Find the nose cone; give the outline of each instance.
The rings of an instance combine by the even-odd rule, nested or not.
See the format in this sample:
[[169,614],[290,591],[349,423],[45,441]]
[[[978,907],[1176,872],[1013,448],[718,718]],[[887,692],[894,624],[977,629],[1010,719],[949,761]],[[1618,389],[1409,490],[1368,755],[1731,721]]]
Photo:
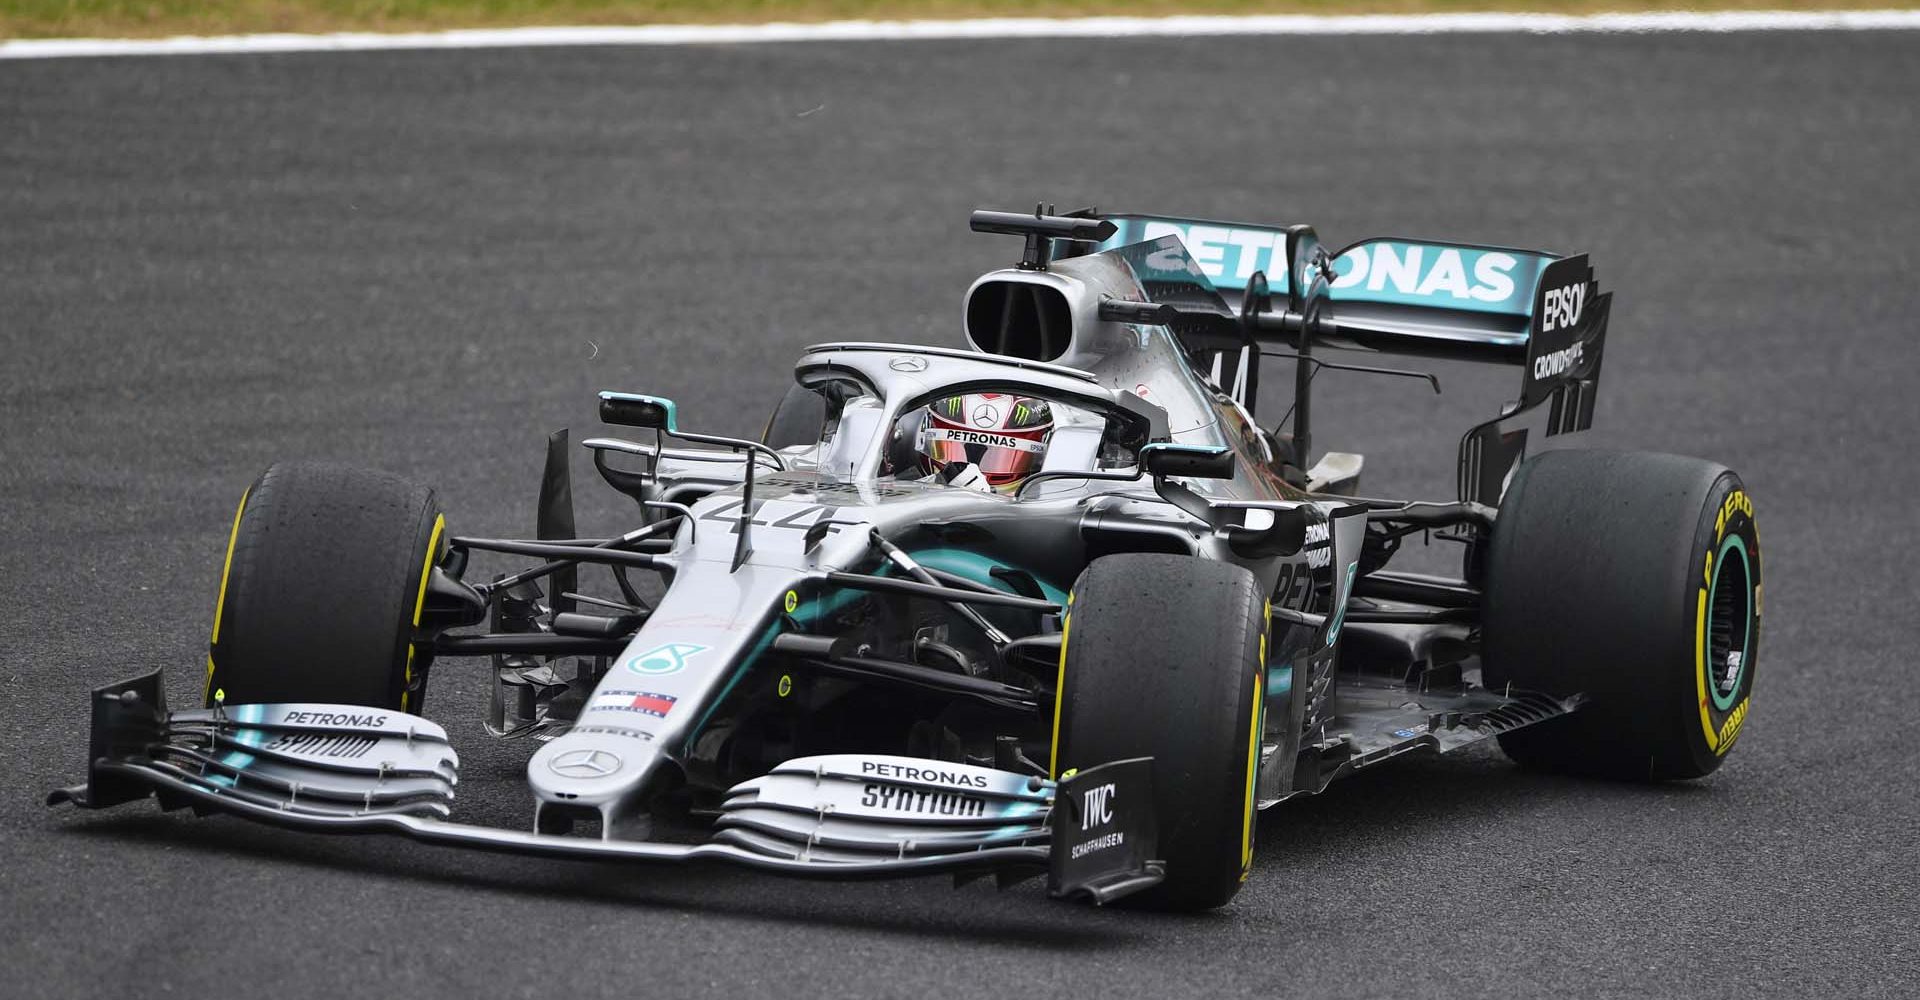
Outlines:
[[528,763],[528,783],[542,803],[590,807],[622,814],[628,805],[638,806],[646,781],[655,769],[659,755],[650,741],[623,735],[576,731],[565,734],[542,747]]

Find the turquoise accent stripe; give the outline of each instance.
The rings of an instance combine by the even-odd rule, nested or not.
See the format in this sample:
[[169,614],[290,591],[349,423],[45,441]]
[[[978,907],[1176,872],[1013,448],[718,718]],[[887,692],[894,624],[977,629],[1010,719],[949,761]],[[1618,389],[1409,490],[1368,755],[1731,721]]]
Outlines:
[[[911,556],[922,565],[964,577],[975,582],[1011,593],[1002,582],[992,576],[992,570],[1004,565],[974,552],[957,548],[946,547],[912,552]],[[733,674],[707,706],[683,743],[681,754],[687,754],[727,697],[752,670],[780,631],[781,621],[777,619],[766,628],[761,638],[740,661]],[[789,617],[804,623],[814,622],[867,595],[865,591],[839,589],[821,598],[801,601]],[[1048,601],[1064,606],[1066,593],[1035,575],[1035,579]],[[892,562],[883,562],[873,573],[880,576],[897,575]]]
[[[264,716],[264,705],[239,705],[232,710],[231,717],[234,721],[242,723],[258,723]],[[239,750],[230,750],[219,760],[223,765],[242,771],[257,759],[252,755]],[[265,736],[264,731],[252,729],[237,729],[232,734],[234,739],[245,746],[259,747]],[[231,788],[235,783],[234,776],[219,774],[205,777],[210,783]]]
[[690,754],[692,746],[704,730],[718,708],[758,661],[780,631],[780,623],[777,619],[765,628],[761,637],[741,660],[739,666],[714,698],[709,700],[706,708],[694,726],[690,728],[681,750],[682,755]]
[[[1730,711],[1741,689],[1747,667],[1746,651],[1752,646],[1753,604],[1750,593],[1746,603],[1746,613],[1744,637],[1741,647],[1742,661],[1739,674],[1732,685],[1723,696],[1720,691],[1716,677],[1710,692],[1714,707],[1723,712]],[[1716,556],[1714,578],[1708,601],[1709,614],[1714,606],[1714,598],[1730,553],[1737,553],[1751,588],[1751,568],[1743,541],[1738,534],[1729,534]],[[1722,665],[1714,663],[1714,669],[1719,670]]]
[[660,406],[665,413],[665,425],[662,429],[669,434],[677,434],[677,404],[669,398],[644,394],[607,391],[603,391],[598,395],[602,401],[617,400],[645,403]]
[[[992,572],[995,568],[1020,569],[1017,567],[1000,563],[970,550],[948,547],[911,551],[912,557],[922,565],[964,577],[974,582],[1012,593],[1005,583],[993,577]],[[1066,592],[1027,570],[1037,581],[1048,602],[1065,606]]]

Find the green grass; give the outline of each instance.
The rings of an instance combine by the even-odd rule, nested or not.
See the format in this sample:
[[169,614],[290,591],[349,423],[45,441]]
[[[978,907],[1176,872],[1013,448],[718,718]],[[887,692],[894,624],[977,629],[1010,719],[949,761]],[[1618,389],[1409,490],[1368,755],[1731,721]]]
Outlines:
[[819,21],[854,18],[948,18],[994,16],[1041,16],[1290,13],[1334,14],[1506,10],[1582,13],[1609,10],[1748,8],[1812,10],[1909,5],[1913,0],[1713,0],[1676,3],[1671,0],[0,0],[0,38],[71,37],[139,37],[277,32],[373,31],[386,32],[537,25],[619,25],[665,23],[741,23],[775,21]]

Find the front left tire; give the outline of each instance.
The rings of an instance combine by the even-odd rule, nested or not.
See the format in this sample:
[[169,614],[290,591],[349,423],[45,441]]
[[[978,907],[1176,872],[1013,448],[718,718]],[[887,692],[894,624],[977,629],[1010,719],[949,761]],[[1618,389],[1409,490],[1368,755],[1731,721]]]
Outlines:
[[1254,574],[1238,566],[1181,555],[1136,553],[1095,558],[1071,591],[1063,636],[1051,770],[1054,776],[1126,758],[1151,756],[1159,855],[1168,864],[1166,881],[1126,901],[1154,909],[1196,911],[1222,906],[1236,895],[1252,863],[1255,826],[1255,788],[1260,756],[1268,627],[1267,602]]

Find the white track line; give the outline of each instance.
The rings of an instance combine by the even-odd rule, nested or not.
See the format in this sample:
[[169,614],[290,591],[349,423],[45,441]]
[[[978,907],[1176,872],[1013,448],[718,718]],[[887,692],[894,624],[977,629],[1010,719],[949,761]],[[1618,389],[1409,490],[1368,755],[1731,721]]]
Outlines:
[[0,60],[100,56],[534,47],[684,45],[788,42],[1014,38],[1084,38],[1258,35],[1407,35],[1481,33],[1606,33],[1907,30],[1920,29],[1920,10],[1863,10],[1859,11],[1688,11],[1578,15],[1516,13],[1332,16],[1296,15],[973,19],[969,20],[848,21],[738,25],[673,25],[487,29],[404,34],[356,33],[316,34],[270,34],[150,39],[53,39],[0,41]]

